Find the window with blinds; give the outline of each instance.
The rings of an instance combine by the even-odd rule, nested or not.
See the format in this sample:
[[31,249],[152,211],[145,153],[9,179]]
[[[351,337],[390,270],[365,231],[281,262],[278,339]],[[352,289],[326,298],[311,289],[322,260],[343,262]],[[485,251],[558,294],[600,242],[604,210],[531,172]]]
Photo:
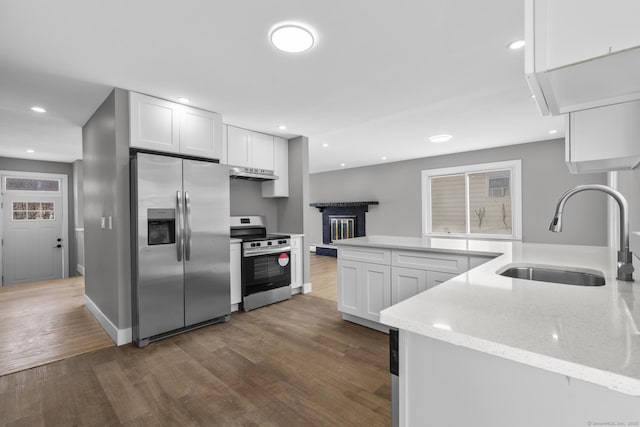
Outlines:
[[476,236],[517,239],[521,239],[520,178],[520,161],[514,161],[449,168],[426,170],[422,172],[423,184],[424,234],[435,235],[452,235],[468,237]]

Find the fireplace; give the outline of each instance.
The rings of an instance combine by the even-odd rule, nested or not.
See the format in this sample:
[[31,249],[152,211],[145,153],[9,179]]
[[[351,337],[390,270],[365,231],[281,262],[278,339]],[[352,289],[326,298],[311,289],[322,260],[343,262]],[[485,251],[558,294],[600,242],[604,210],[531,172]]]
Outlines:
[[378,205],[378,201],[371,201],[367,202],[343,202],[311,203],[310,205],[319,209],[323,216],[323,245],[316,245],[316,255],[337,256],[337,249],[333,244],[335,241],[348,238],[361,237],[366,235],[366,219],[365,214],[368,210],[369,205]]

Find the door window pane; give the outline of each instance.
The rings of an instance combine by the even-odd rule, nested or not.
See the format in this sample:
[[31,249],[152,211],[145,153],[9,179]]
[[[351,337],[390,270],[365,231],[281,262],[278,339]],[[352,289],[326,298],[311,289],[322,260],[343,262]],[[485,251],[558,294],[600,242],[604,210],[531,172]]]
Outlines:
[[439,233],[466,233],[465,186],[465,175],[452,175],[450,176],[434,177],[430,179],[431,187],[431,226],[432,232]]
[[501,171],[499,172],[491,172],[473,173],[468,175],[469,181],[469,202],[470,232],[473,234],[499,234],[512,235],[512,218],[510,182],[510,171]]
[[52,202],[12,202],[12,221],[37,220],[55,220],[55,204]]
[[35,191],[60,192],[60,180],[55,179],[53,180],[39,179],[23,178],[5,177],[5,190],[12,191]]

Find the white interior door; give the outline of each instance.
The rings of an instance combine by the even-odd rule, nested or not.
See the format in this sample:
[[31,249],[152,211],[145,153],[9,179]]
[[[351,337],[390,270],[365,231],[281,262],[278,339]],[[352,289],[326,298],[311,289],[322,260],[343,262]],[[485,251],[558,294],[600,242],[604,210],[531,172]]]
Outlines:
[[5,285],[61,278],[66,276],[65,262],[67,250],[65,202],[66,177],[49,175],[15,174],[2,174],[2,270],[3,286]]

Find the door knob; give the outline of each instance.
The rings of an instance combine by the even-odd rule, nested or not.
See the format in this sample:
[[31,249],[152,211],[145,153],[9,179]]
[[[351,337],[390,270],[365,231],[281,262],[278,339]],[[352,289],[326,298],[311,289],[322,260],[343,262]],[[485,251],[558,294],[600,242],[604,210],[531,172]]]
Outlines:
[[58,245],[54,246],[54,248],[60,248],[63,246],[60,244],[56,244]]

